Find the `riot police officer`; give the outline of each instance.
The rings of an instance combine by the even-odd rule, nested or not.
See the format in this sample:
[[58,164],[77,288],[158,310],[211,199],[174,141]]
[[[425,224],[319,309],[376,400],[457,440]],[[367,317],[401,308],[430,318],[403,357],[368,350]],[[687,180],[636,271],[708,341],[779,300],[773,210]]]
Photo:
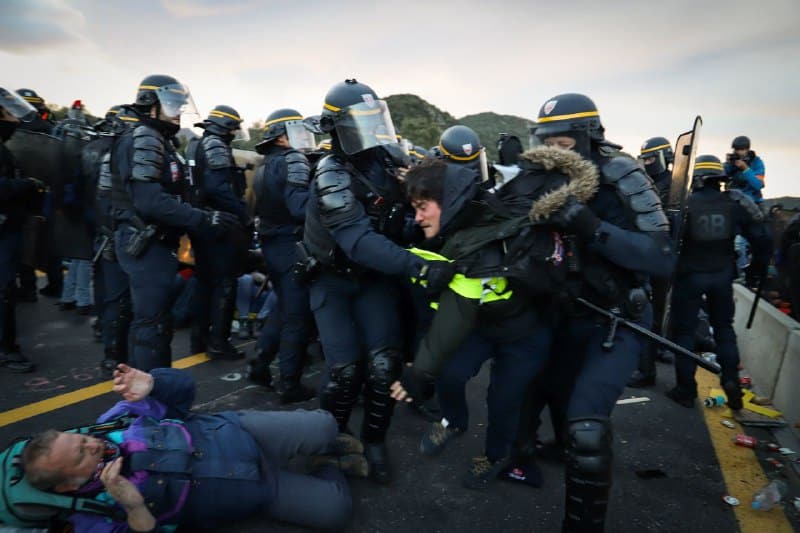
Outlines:
[[[677,266],[677,275],[672,297],[672,325],[674,341],[690,350],[694,350],[695,334],[695,318],[705,296],[710,323],[713,328],[717,358],[721,368],[721,384],[727,396],[728,405],[736,415],[742,408],[742,396],[738,373],[739,357],[735,333],[732,325],[735,309],[732,286],[735,275],[734,238],[739,232],[748,238],[755,257],[768,261],[771,254],[771,241],[763,213],[751,199],[738,189],[720,191],[720,184],[729,179],[719,159],[711,154],[696,157],[693,175],[693,189],[688,201],[686,227]],[[680,405],[691,408],[697,395],[697,387],[694,376],[697,365],[691,359],[676,359],[676,386],[666,394]]]
[[[671,145],[665,137],[653,137],[645,141],[642,146],[638,160],[643,164],[645,171],[652,179],[663,205],[667,203],[672,179],[671,166],[674,160],[674,152]],[[662,350],[651,342],[642,353],[640,359],[639,368],[634,372],[628,385],[635,388],[645,387],[655,385],[656,371],[656,360],[659,356],[666,362],[671,362]],[[654,277],[651,279],[653,308],[653,331],[660,334],[663,315],[669,280],[662,278]]]
[[[569,292],[649,327],[651,320],[647,279],[649,275],[667,276],[674,265],[674,256],[670,243],[667,220],[652,182],[635,161],[621,153],[618,146],[606,140],[599,112],[593,101],[584,95],[570,93],[556,96],[545,102],[539,110],[535,134],[543,144],[575,151],[596,166],[600,176],[597,192],[586,204],[571,198],[548,219],[567,233],[565,240],[573,258],[572,274],[568,280]],[[636,365],[644,343],[631,331],[622,329],[610,330],[607,321],[586,312],[576,304],[565,307],[565,316],[557,330],[553,347],[564,356],[555,357],[544,384],[553,400],[565,413],[566,420],[556,424],[556,432],[563,432],[565,442],[566,476],[564,531],[603,531],[612,470],[612,440],[610,415]],[[524,173],[513,181],[527,179]]]
[[361,432],[372,479],[383,483],[392,481],[385,441],[394,406],[389,396],[389,386],[398,377],[403,359],[401,321],[397,308],[396,281],[390,277],[426,279],[431,285],[444,287],[454,274],[449,263],[435,261],[428,263],[403,248],[410,212],[397,176],[398,154],[394,129],[387,105],[369,86],[350,79],[333,86],[326,94],[319,130],[331,136],[331,153],[320,160],[309,193],[303,241],[310,257],[304,264],[317,270],[310,289],[310,304],[316,320],[326,361],[325,385],[321,391],[321,405],[335,416],[342,431],[346,431],[351,410],[364,385],[365,411]]
[[36,114],[28,121],[24,123],[21,127],[30,131],[32,131],[50,134],[55,126],[55,121],[50,111],[47,107],[44,99],[40,96],[33,89],[21,88],[16,91],[21,97],[35,108]]
[[175,150],[174,137],[180,128],[180,114],[195,109],[188,88],[169,75],[150,75],[140,83],[134,105],[139,123],[123,134],[115,144],[112,156],[112,202],[115,224],[115,251],[120,265],[129,278],[134,315],[129,334],[129,361],[138,368],[170,367],[172,330],[170,315],[171,296],[177,265],[175,253],[181,234],[188,229],[221,234],[238,222],[237,216],[221,211],[207,211],[195,208],[180,199],[185,187],[184,162]]
[[[237,359],[243,357],[243,353],[235,348],[229,340],[235,302],[236,282],[241,265],[242,247],[246,247],[242,230],[238,228],[225,234],[210,233],[204,229],[190,232],[195,261],[198,284],[195,294],[194,308],[195,312],[191,338],[192,353],[205,352],[212,358]],[[196,207],[213,209],[230,214],[244,226],[249,224],[243,201],[245,186],[243,172],[235,163],[230,145],[236,136],[245,137],[240,116],[234,108],[224,105],[219,105],[210,111],[206,120],[195,125],[204,129],[202,139],[190,141],[186,151],[191,182],[191,201]]]
[[24,179],[19,176],[12,155],[4,144],[11,136],[22,120],[32,120],[36,113],[35,109],[18,95],[0,86],[0,159],[0,369],[18,373],[32,372],[36,367],[21,351],[16,341],[15,292],[15,280],[22,240],[21,227],[27,212],[26,207],[32,201],[38,187],[36,181],[28,178]]
[[258,230],[267,271],[277,296],[278,308],[278,320],[267,321],[259,336],[257,360],[251,363],[250,378],[268,384],[270,379],[268,365],[277,353],[280,375],[277,391],[283,404],[304,401],[314,396],[313,390],[301,384],[300,378],[313,319],[309,306],[308,288],[297,281],[292,271],[296,261],[296,243],[301,238],[308,196],[310,169],[308,160],[302,151],[312,150],[315,146],[313,133],[304,126],[302,114],[293,109],[286,108],[274,111],[267,118],[264,128],[263,140],[255,149],[266,157],[254,176],[253,190],[256,198],[256,213],[259,218]]
[[139,122],[137,114],[128,106],[114,106],[108,110],[103,121],[96,126],[100,136],[87,145],[83,154],[85,173],[91,182],[87,184],[87,191],[94,191],[95,237],[95,266],[94,287],[104,351],[104,356],[100,363],[101,370],[111,373],[119,363],[126,363],[128,358],[128,333],[132,319],[130,285],[127,274],[121,269],[114,250],[114,224],[112,206],[112,180],[111,155],[114,143],[126,130]]

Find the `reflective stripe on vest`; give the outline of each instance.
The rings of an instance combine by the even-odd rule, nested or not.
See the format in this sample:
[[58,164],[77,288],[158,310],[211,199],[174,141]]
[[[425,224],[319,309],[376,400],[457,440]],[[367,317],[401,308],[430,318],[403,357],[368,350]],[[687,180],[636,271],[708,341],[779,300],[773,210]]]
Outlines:
[[[507,279],[503,277],[481,278],[469,278],[457,272],[449,284],[449,288],[459,295],[466,298],[478,300],[481,304],[510,299],[513,293],[512,289],[507,291],[508,285]],[[452,261],[441,255],[430,251],[417,248],[410,248],[409,251],[427,261]],[[430,307],[437,308],[438,304],[432,303]],[[412,278],[412,284],[419,282],[415,278]],[[424,286],[426,281],[419,281],[420,284]]]

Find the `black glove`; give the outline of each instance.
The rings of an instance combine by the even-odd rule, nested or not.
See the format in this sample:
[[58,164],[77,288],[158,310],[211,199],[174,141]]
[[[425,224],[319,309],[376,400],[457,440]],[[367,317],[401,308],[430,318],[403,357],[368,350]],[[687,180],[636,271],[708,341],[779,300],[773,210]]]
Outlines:
[[399,380],[403,388],[411,399],[416,403],[420,403],[424,402],[433,396],[434,390],[434,384],[435,378],[426,372],[421,371],[412,366],[404,366],[402,374]]
[[562,206],[552,215],[550,220],[558,227],[563,230],[570,232],[584,239],[590,239],[598,228],[601,221],[585,204],[578,202],[575,197],[570,195]]
[[429,297],[437,297],[448,285],[456,273],[456,267],[454,263],[442,260],[440,261],[427,261],[420,270],[419,275],[420,281],[425,281],[425,290]]
[[222,211],[208,211],[204,213],[204,222],[207,227],[219,235],[222,235],[239,223],[238,217],[230,213]]

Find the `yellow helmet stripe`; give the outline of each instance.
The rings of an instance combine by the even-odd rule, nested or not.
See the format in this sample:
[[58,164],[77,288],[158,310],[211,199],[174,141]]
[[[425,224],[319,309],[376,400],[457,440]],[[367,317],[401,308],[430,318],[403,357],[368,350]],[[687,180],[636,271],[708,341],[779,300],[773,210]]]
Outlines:
[[239,122],[241,122],[241,118],[239,116],[219,110],[213,110],[209,112],[210,116],[230,118]]
[[107,112],[107,114],[117,114],[121,111],[114,109],[109,109]]
[[139,90],[157,90],[161,88],[159,86],[149,85],[140,85],[139,88]]
[[271,125],[277,123],[286,121],[297,120],[302,120],[303,118],[304,117],[297,115],[299,116],[291,116],[279,118],[271,120],[265,122],[264,129],[265,130]]
[[135,117],[122,116],[118,118],[120,119],[118,120],[134,122],[139,122],[139,119]]
[[655,151],[663,149],[670,148],[670,144],[666,143],[668,144],[665,144],[650,148],[641,150],[641,154],[649,153]]
[[341,111],[341,108],[337,107],[327,103],[324,103],[324,108],[330,111],[337,112]]
[[552,116],[546,117],[542,117],[537,119],[537,124],[556,121],[573,119],[578,118],[582,118],[599,116],[599,111],[588,111],[584,112],[569,114]]
[[23,99],[30,103],[42,103],[44,102],[42,98],[41,97],[25,96],[24,95]]
[[480,154],[480,149],[473,154],[468,156],[457,156],[451,153],[445,149],[441,143],[438,146],[441,152],[448,157],[454,160],[459,161],[470,161],[476,159]]
[[721,163],[708,162],[703,162],[695,164],[695,170],[701,169],[706,170],[717,170],[721,171],[725,170],[724,169]]

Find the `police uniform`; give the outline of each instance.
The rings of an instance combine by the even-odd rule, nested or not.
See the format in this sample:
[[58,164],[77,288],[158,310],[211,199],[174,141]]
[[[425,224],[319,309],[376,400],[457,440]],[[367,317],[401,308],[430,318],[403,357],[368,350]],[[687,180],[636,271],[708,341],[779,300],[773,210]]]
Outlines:
[[[310,170],[308,158],[293,145],[303,140],[293,135],[299,128],[299,135],[306,130],[302,125],[302,116],[294,109],[281,109],[269,114],[264,129],[264,140],[255,148],[266,157],[254,176],[253,187],[256,199],[256,213],[259,218],[258,230],[267,271],[277,296],[277,320],[266,321],[258,341],[258,355],[261,365],[267,365],[277,354],[280,373],[279,394],[283,403],[307,400],[314,393],[300,384],[306,349],[311,332],[313,317],[310,310],[308,287],[297,280],[292,270],[297,261],[296,244],[301,238],[309,192]],[[285,135],[289,147],[278,146],[274,141]],[[269,379],[261,373],[261,381]]]
[[[550,219],[568,233],[570,247],[577,258],[569,284],[571,292],[648,327],[653,319],[647,295],[647,277],[653,275],[668,276],[674,266],[674,255],[670,244],[668,223],[652,181],[633,159],[619,152],[617,146],[606,141],[596,106],[588,97],[577,94],[562,94],[547,101],[540,110],[535,134],[543,141],[552,136],[569,136],[577,141],[573,149],[596,166],[600,174],[598,191],[587,203],[570,200]],[[571,357],[556,357],[547,384],[564,412],[567,420],[558,426],[565,434],[566,480],[564,531],[603,531],[612,473],[612,439],[610,415],[638,361],[645,344],[634,332],[622,328],[615,330],[610,348],[603,346],[609,335],[608,322],[571,305],[556,332],[553,347]]]
[[[183,159],[177,154],[172,139],[179,127],[173,123],[151,118],[148,114],[152,107],[177,114],[189,98],[187,89],[170,76],[152,75],[141,82],[136,104],[139,113],[139,124],[123,134],[115,145],[112,155],[112,202],[115,224],[115,251],[120,265],[129,278],[133,311],[133,319],[129,334],[129,360],[132,365],[143,370],[171,366],[171,351],[172,327],[170,313],[173,286],[178,264],[175,254],[181,234],[188,229],[199,230],[204,226],[210,229],[230,223],[232,217],[220,216],[219,212],[204,212],[181,200],[186,188]],[[181,98],[177,103],[168,98]]]
[[388,109],[370,87],[349,79],[334,86],[327,94],[320,124],[323,133],[331,133],[332,153],[319,161],[309,195],[303,242],[321,268],[310,288],[310,304],[316,320],[326,361],[325,384],[321,392],[321,405],[336,417],[341,430],[346,431],[351,409],[365,384],[365,413],[361,432],[372,478],[380,482],[388,482],[392,479],[384,442],[395,403],[389,398],[389,386],[398,376],[403,360],[401,322],[397,306],[397,283],[391,276],[418,277],[426,262],[402,248],[407,210],[401,184],[396,178],[392,152],[387,151],[384,145],[396,144]]
[[[243,242],[240,228],[236,234],[221,235],[206,231],[191,231],[190,235],[195,261],[195,272],[198,282],[195,293],[191,349],[193,353],[206,351],[210,357],[237,359],[244,355],[231,345],[229,338],[235,303],[236,286]],[[196,207],[215,209],[229,213],[237,218],[244,227],[248,223],[243,200],[245,185],[242,172],[235,163],[230,145],[236,131],[240,130],[242,121],[236,110],[228,106],[219,105],[212,110],[205,121],[196,125],[205,129],[202,139],[191,141],[186,151],[191,176],[192,202]]]
[[[729,407],[734,410],[742,409],[742,396],[738,376],[739,357],[734,329],[732,324],[735,310],[732,285],[735,274],[734,238],[738,234],[744,234],[750,242],[755,256],[767,259],[771,254],[771,241],[762,212],[754,202],[738,189],[720,192],[720,181],[726,179],[721,162],[714,156],[705,155],[696,157],[694,172],[694,189],[689,198],[686,225],[678,264],[671,309],[672,315],[673,341],[690,350],[694,350],[695,334],[695,317],[705,298],[710,323],[713,329],[717,358],[721,368],[721,384],[727,395]],[[686,358],[678,358],[675,363],[676,373],[676,387],[667,394],[680,404],[691,407],[697,395],[697,386],[694,378],[696,363]]]

